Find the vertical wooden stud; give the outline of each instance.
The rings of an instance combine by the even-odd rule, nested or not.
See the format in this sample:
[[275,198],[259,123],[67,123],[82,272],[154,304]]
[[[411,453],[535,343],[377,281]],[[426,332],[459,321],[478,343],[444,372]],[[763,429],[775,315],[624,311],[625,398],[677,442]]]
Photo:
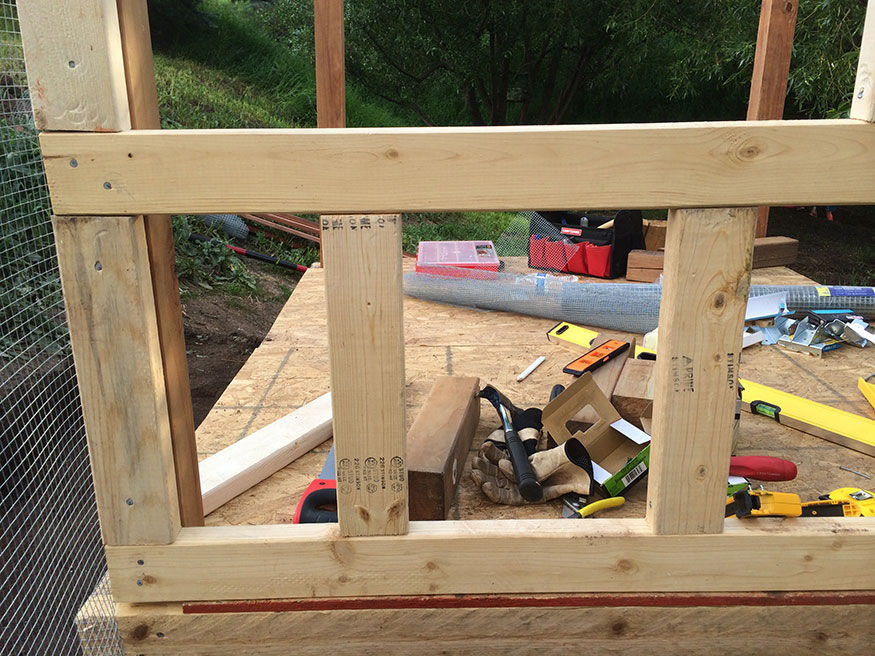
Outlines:
[[[151,215],[144,217],[162,360],[179,500],[180,519],[183,526],[203,526],[204,513],[199,476],[194,422],[189,380],[171,219],[170,215]],[[130,110],[132,129],[161,129],[146,0],[118,0],[118,12]]]
[[[317,128],[346,128],[345,78],[344,0],[314,0],[314,25],[317,111]],[[320,234],[320,263],[323,263],[323,253]]]
[[345,536],[406,534],[408,525],[405,425],[405,396],[401,261],[401,217],[397,215],[369,215],[365,216],[325,216],[322,220],[334,433],[337,473],[337,491],[340,532]]
[[162,366],[143,217],[54,217],[53,222],[72,345],[85,422],[102,534],[107,546],[172,543],[180,528],[176,487]]
[[[795,27],[798,10],[798,0],[762,0],[756,50],[750,92],[747,120],[782,120],[787,88]],[[769,207],[763,206],[758,208],[755,237],[766,237],[769,213]]]
[[36,128],[43,130],[91,131],[122,131],[130,128],[116,0],[18,0],[18,14]]
[[875,2],[868,2],[867,9],[852,103],[850,114],[850,118],[858,119],[869,122],[875,122]]
[[315,55],[316,67],[317,128],[337,128],[346,127],[345,82],[344,0],[314,0]]
[[749,290],[755,214],[754,208],[672,210],[667,238],[663,290],[659,321],[660,330],[654,389],[654,419],[649,473],[647,519],[655,534],[721,533],[731,447],[732,422],[737,394],[738,363],[744,314]]

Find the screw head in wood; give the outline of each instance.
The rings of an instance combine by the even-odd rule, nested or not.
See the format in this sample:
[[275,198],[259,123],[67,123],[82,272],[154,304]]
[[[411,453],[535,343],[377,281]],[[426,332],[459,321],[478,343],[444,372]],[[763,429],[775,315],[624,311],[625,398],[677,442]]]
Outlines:
[[76,67],[76,63],[75,60],[69,60],[68,63],[69,68],[73,69],[74,68]]
[[144,565],[144,560],[140,559],[141,560],[137,560],[137,564],[141,566]]
[[103,185],[104,189],[109,190],[113,189],[112,188],[112,186],[110,182],[107,181],[103,183]]
[[134,502],[132,498],[127,498],[125,501],[126,504],[130,506],[134,505]]
[[71,159],[69,163],[71,168],[77,168],[78,166],[78,161],[75,159]]
[[[102,264],[100,261],[96,261],[94,267],[96,271],[101,271],[102,269]],[[130,502],[128,505],[132,505],[132,503],[133,503],[131,499],[126,500]]]

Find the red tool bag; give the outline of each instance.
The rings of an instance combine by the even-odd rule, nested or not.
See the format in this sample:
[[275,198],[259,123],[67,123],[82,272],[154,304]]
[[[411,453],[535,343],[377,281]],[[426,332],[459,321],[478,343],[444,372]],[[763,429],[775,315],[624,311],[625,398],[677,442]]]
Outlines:
[[[534,268],[606,278],[613,278],[625,275],[627,258],[631,250],[645,248],[641,210],[620,210],[614,217],[578,212],[546,212],[532,213],[529,223],[529,267]],[[603,229],[596,227],[613,220],[612,227]]]

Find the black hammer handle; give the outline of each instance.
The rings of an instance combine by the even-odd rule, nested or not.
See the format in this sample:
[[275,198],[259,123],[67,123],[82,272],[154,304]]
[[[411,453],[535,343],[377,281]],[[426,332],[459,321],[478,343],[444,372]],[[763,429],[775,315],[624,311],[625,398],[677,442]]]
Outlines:
[[543,489],[534,474],[524,446],[517,432],[513,426],[507,410],[501,402],[497,390],[488,385],[481,391],[480,396],[487,399],[495,406],[501,421],[511,461],[521,495],[526,500],[532,502],[540,501],[543,497]]

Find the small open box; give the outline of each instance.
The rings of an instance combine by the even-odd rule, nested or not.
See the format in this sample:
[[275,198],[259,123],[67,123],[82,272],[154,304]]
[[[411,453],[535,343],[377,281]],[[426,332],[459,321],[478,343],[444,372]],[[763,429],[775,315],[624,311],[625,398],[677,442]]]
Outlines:
[[[574,437],[582,443],[592,457],[595,482],[607,496],[617,496],[647,473],[649,457],[650,436],[622,418],[598,386],[590,373],[585,373],[544,408],[542,418],[543,424],[557,444],[561,444]],[[580,410],[590,405],[599,419],[583,432],[579,430],[572,435],[567,424]]]

